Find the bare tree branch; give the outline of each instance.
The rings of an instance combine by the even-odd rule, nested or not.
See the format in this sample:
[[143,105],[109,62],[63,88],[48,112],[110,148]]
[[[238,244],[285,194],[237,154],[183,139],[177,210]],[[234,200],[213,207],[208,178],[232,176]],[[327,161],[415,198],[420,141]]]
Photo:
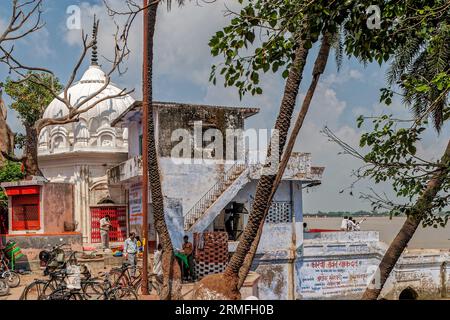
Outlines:
[[10,19],[4,31],[0,31],[0,50],[2,54],[0,56],[0,62],[8,65],[10,69],[18,67],[18,62],[12,55],[14,48],[13,42],[26,37],[31,34],[43,28],[45,24],[42,20],[42,6],[43,0],[32,0],[21,2],[18,0],[12,0],[12,7]]
[[111,83],[111,76],[119,67],[124,60],[130,53],[127,46],[127,37],[119,37],[119,28],[114,35],[114,57],[108,60],[111,65],[110,69],[105,73],[105,80],[101,87],[84,98],[76,102],[72,102],[69,92],[77,77],[79,70],[89,51],[95,46],[96,39],[89,40],[89,36],[83,30],[81,35],[82,43],[82,51],[74,66],[62,93],[56,91],[36,74],[28,71],[43,71],[54,75],[50,70],[39,68],[34,68],[23,65],[18,61],[12,58],[15,64],[11,69],[19,76],[18,82],[30,81],[30,82],[43,87],[50,92],[53,97],[58,100],[66,106],[68,110],[68,114],[66,116],[54,119],[48,118],[41,119],[35,123],[35,127],[39,132],[48,125],[61,125],[78,121],[81,114],[86,112],[93,108],[100,103],[107,100],[116,98],[125,97],[135,91],[124,89],[115,94],[105,96],[92,103],[90,102],[103,93]]

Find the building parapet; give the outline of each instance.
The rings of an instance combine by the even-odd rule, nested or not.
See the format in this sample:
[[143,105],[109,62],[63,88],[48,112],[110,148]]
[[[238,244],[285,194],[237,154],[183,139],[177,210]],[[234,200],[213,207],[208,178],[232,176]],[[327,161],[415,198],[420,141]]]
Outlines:
[[334,232],[309,232],[304,233],[305,244],[310,244],[335,243],[357,243],[361,242],[365,243],[370,242],[379,242],[379,231],[353,231],[349,232],[339,231]]
[[[315,181],[319,182],[322,178],[322,175],[324,171],[324,167],[312,167],[311,162],[311,153],[300,153],[293,153],[283,176],[283,180],[290,180]],[[140,178],[142,175],[142,156],[137,156],[130,159],[111,169],[107,172],[109,184],[117,184],[125,182],[128,182],[134,178]],[[249,175],[250,179],[260,179],[262,164],[260,163],[248,165],[251,167]]]
[[107,171],[108,183],[112,185],[119,184],[123,182],[130,181],[134,178],[138,178],[142,176],[142,156],[137,156],[132,158],[131,158],[117,166],[112,168]]

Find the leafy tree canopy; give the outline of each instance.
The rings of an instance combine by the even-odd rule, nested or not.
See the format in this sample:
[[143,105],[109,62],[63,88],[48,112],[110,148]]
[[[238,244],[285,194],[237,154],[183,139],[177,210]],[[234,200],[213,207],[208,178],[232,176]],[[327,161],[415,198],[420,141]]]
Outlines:
[[[45,87],[47,86],[54,89],[54,91],[62,91],[62,86],[58,79],[47,73],[37,73],[29,72],[26,79],[18,82],[8,78],[5,84],[5,91],[11,98],[14,102],[9,106],[14,110],[18,112],[20,118],[25,126],[32,127],[37,121],[41,119],[46,108],[54,98],[54,95]],[[32,79],[35,79],[39,77],[39,83]]]
[[[399,46],[417,30],[408,28],[402,29],[401,21],[407,17],[412,1],[384,0],[358,0],[336,1],[320,0],[314,1],[258,0],[249,0],[239,12],[230,12],[233,16],[230,24],[214,35],[209,44],[213,56],[223,55],[224,63],[213,66],[210,78],[211,82],[216,83],[218,74],[223,75],[225,86],[236,86],[241,97],[246,93],[261,94],[260,77],[261,73],[280,71],[286,79],[296,47],[300,39],[306,41],[306,47],[311,47],[323,33],[328,32],[334,34],[339,33],[341,37],[336,46],[339,51],[345,50],[347,56],[354,56],[365,62],[378,61],[380,64],[387,61]],[[368,28],[368,22],[374,13],[367,9],[375,5],[380,9],[381,17],[379,28]]]
[[[21,165],[17,163],[9,161],[6,161],[4,166],[0,167],[0,183],[5,182],[11,182],[20,180],[24,178],[24,174],[21,170]],[[7,197],[4,193],[0,188],[0,206],[6,207],[7,205]]]

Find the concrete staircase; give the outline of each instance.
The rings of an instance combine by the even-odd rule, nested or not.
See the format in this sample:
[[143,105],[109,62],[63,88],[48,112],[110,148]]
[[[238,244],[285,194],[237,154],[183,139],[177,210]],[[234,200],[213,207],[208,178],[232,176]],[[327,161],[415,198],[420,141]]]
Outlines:
[[225,206],[233,199],[244,185],[250,181],[249,174],[249,167],[245,164],[234,164],[208,192],[184,215],[184,230],[187,232],[202,232],[209,226],[220,213]]

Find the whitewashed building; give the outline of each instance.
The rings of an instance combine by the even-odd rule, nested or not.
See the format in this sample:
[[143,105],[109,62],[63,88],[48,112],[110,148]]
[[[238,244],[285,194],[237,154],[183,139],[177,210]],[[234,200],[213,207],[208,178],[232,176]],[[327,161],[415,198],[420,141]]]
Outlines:
[[[267,147],[262,140],[269,140],[268,132],[260,136],[260,152],[251,152],[248,142],[248,133],[245,126],[246,119],[257,114],[260,109],[171,103],[153,102],[157,148],[159,155],[163,193],[165,197],[165,217],[174,246],[180,248],[184,235],[200,234],[206,232],[228,232],[228,251],[233,252],[247,221],[262,168],[261,164],[265,156],[255,159],[255,154],[265,155]],[[301,249],[303,239],[302,225],[303,221],[302,191],[306,188],[320,184],[324,168],[311,166],[311,153],[293,153],[279,188],[274,197],[265,226],[255,265],[256,271],[264,278],[270,277],[274,270],[285,280],[291,277],[294,264],[289,263],[301,257],[296,253]],[[118,166],[108,171],[109,184],[121,186],[128,190],[129,198],[129,228],[139,232],[142,222],[141,191],[142,163],[142,116],[141,103],[137,102],[113,121],[113,126],[129,130],[129,159]],[[220,148],[211,147],[211,143],[217,139],[211,137],[209,129],[217,129],[224,142],[235,138],[235,144],[223,143]],[[149,240],[154,243],[156,239],[150,203],[149,214]],[[260,289],[261,298],[270,296],[271,286],[278,286],[274,280],[271,285]],[[179,153],[177,146],[186,142],[188,146],[183,153]],[[232,162],[224,162],[221,156],[216,158],[219,152]],[[289,298],[287,291],[283,289],[281,299]],[[230,138],[229,130],[241,132]],[[190,139],[181,138],[182,132],[187,133]],[[196,163],[197,158],[193,158],[200,153],[200,161]],[[232,153],[231,159],[227,151]],[[286,287],[287,280],[282,286]]]
[[[77,231],[82,232],[84,242],[93,243],[100,242],[98,226],[99,215],[107,213],[115,217],[112,241],[121,241],[126,232],[126,195],[123,188],[119,186],[109,186],[107,179],[107,170],[126,160],[128,156],[128,128],[113,128],[110,122],[123,112],[134,103],[134,99],[129,95],[116,98],[104,100],[86,112],[80,115],[79,121],[70,124],[49,126],[40,133],[38,154],[40,167],[45,177],[51,182],[64,182],[74,184],[74,208]],[[104,86],[106,79],[105,73],[94,60],[78,82],[68,89],[68,94],[73,104],[99,90]],[[53,118],[58,118],[67,114],[68,109],[60,100],[54,99],[44,112],[44,117]],[[119,94],[122,90],[111,82],[103,91],[87,103],[84,108],[105,97]]]

